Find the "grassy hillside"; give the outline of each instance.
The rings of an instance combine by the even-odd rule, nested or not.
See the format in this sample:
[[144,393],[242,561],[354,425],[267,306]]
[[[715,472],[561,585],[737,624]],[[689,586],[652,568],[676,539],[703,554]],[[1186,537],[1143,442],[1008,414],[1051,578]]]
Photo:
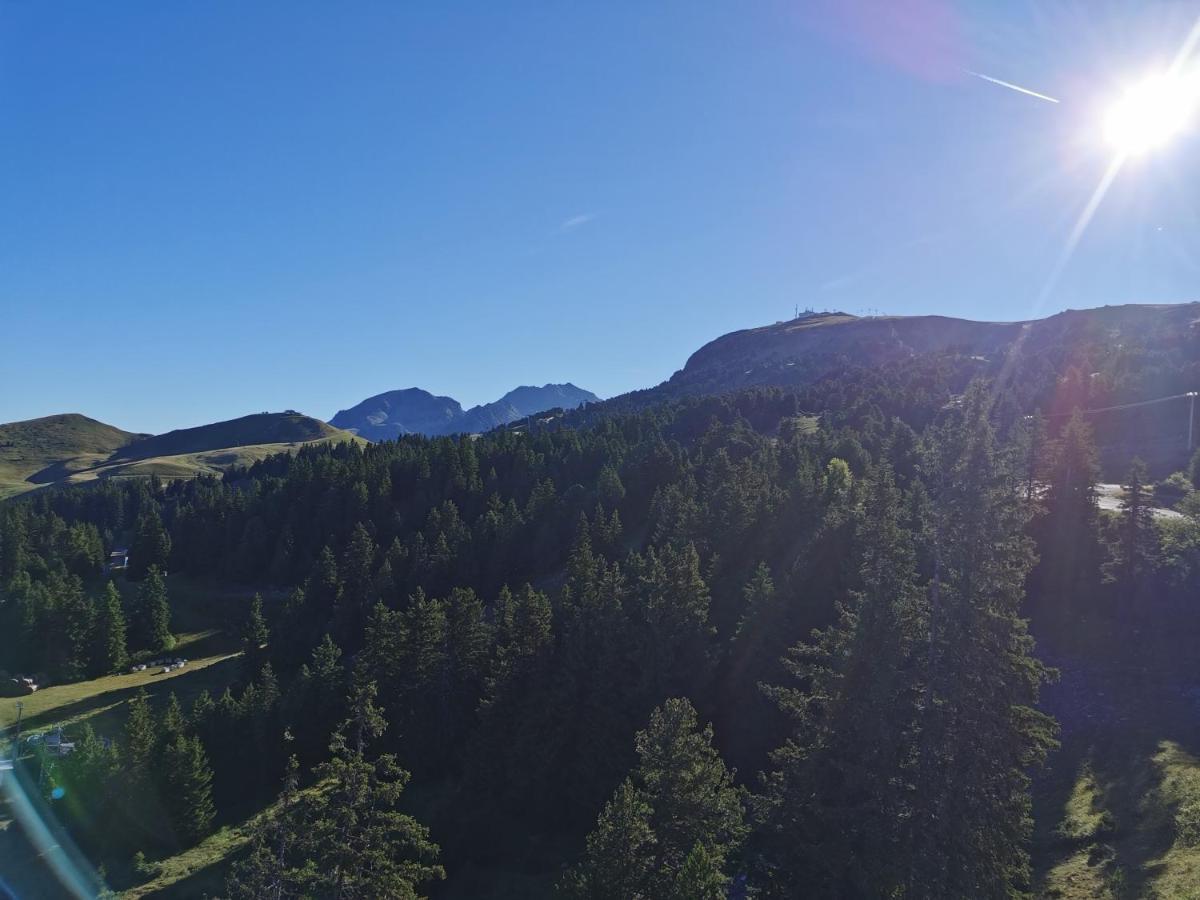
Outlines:
[[57,416],[0,426],[0,499],[50,484],[74,484],[114,477],[188,478],[203,474],[218,474],[234,466],[247,465],[280,452],[292,452],[309,444],[361,439],[316,419],[291,412],[272,414],[265,413],[155,436],[135,435],[78,415]]
[[96,461],[106,459],[123,447],[144,436],[128,432],[78,414],[65,414],[0,425],[0,497],[28,489],[26,480],[48,466],[68,460]]
[[1195,628],[1142,627],[1130,633],[1113,634],[1080,627],[1070,647],[1045,646],[1045,655],[1061,670],[1061,680],[1045,691],[1044,706],[1061,722],[1062,746],[1036,780],[1034,856],[1039,896],[1073,900],[1200,897],[1200,682],[1192,665]]
[[289,411],[284,413],[262,413],[197,427],[172,431],[161,435],[144,438],[121,448],[113,455],[113,461],[145,459],[201,453],[235,447],[276,444],[295,444],[336,437],[349,438],[348,434],[317,419]]

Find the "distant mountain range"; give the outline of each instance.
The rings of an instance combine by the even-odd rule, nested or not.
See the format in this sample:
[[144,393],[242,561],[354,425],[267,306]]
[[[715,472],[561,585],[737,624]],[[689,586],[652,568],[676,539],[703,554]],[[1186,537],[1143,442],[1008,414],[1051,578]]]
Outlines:
[[405,434],[437,436],[459,433],[481,433],[554,408],[573,409],[585,404],[598,402],[599,398],[591,392],[567,383],[517,387],[494,402],[464,410],[458,401],[446,396],[437,396],[418,388],[390,391],[369,398],[349,409],[339,411],[330,421],[332,425],[372,441],[389,440]]
[[[148,474],[179,478],[215,472],[317,442],[392,439],[408,433],[432,436],[485,432],[554,409],[589,407],[573,424],[610,412],[643,408],[671,399],[762,386],[803,387],[854,368],[880,370],[920,357],[942,355],[962,369],[962,376],[1018,377],[1031,402],[1053,415],[1064,415],[1071,407],[1055,408],[1055,385],[1075,377],[1086,385],[1078,400],[1086,408],[1126,402],[1177,396],[1200,387],[1200,302],[1174,305],[1124,305],[1066,312],[1027,322],[983,322],[937,316],[880,316],[861,318],[838,312],[817,313],[724,335],[699,348],[671,378],[657,386],[604,401],[571,383],[517,388],[496,401],[464,410],[458,401],[416,388],[381,393],[335,415],[329,424],[295,412],[259,414],[155,436],[127,432],[75,413],[0,425],[0,498],[44,485]],[[1156,469],[1178,468],[1186,450],[1187,421],[1179,403],[1155,405],[1135,419],[1091,420],[1105,441],[1112,466],[1139,454]]]

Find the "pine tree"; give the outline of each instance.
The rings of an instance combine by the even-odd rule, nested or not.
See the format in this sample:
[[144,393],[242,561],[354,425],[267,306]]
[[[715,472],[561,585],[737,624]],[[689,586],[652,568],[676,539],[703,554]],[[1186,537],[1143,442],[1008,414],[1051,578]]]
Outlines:
[[155,838],[157,795],[154,775],[158,770],[158,752],[161,742],[161,733],[152,713],[146,692],[143,687],[130,701],[121,756],[122,772],[119,800],[128,821],[136,824],[130,830],[130,838]]
[[176,835],[186,845],[194,844],[210,833],[215,812],[212,796],[212,772],[202,745],[197,738],[178,733],[166,744],[163,753],[163,800]]
[[186,722],[179,699],[175,692],[171,691],[168,697],[168,702],[163,714],[161,730],[164,741],[168,743],[183,733],[186,726]]
[[93,654],[93,670],[97,675],[123,671],[128,663],[128,657],[126,643],[126,624],[120,595],[114,583],[109,581],[99,602]]
[[246,620],[243,624],[241,641],[242,651],[242,669],[245,674],[244,677],[248,680],[258,673],[267,659],[266,646],[269,639],[269,631],[263,612],[263,603],[261,595],[256,593],[251,601]]
[[708,850],[702,842],[697,842],[673,880],[669,892],[666,896],[668,900],[727,900],[729,879],[723,873],[720,857]]
[[699,728],[695,710],[686,699],[669,699],[652,713],[647,729],[638,733],[635,742],[639,761],[631,776],[618,789],[601,814],[582,861],[566,877],[560,887],[567,896],[578,898],[651,898],[681,896],[679,890],[700,889],[699,897],[714,897],[729,883],[722,870],[747,835],[740,795],[713,744],[711,725]]
[[369,532],[363,524],[359,523],[355,527],[345,551],[339,571],[341,575],[342,587],[339,633],[343,640],[356,638],[361,631],[370,609],[375,558],[377,553],[377,547]]
[[480,723],[470,744],[468,773],[470,785],[479,797],[488,797],[511,809],[544,809],[552,792],[548,777],[557,753],[556,728],[559,724],[546,698],[553,685],[554,630],[552,606],[547,596],[527,585],[515,593],[502,588],[496,606],[496,647],[494,663],[479,710]]
[[1149,581],[1154,569],[1157,546],[1157,536],[1151,511],[1151,499],[1146,468],[1141,459],[1134,459],[1124,483],[1124,495],[1116,528],[1116,539],[1111,548],[1111,558],[1105,566],[1105,579],[1118,587],[1121,612],[1127,616],[1135,613],[1149,585]]
[[618,788],[601,813],[595,829],[588,835],[587,846],[583,861],[566,875],[560,886],[560,894],[573,900],[609,900],[613,898],[652,898],[645,892],[653,880],[656,840],[650,821],[652,810],[646,798],[627,778]]
[[164,578],[157,566],[152,565],[147,571],[138,592],[134,607],[129,618],[130,635],[134,646],[158,652],[173,649],[175,640],[170,630],[170,607]]
[[[83,722],[74,738],[75,751],[57,761],[54,770],[54,785],[63,789],[70,801],[58,811],[69,823],[85,829],[89,822],[104,818],[111,813],[112,804],[120,787],[118,776],[120,772],[119,754],[116,745],[98,737],[89,723]],[[101,839],[101,846],[111,845],[111,839]]]
[[667,545],[659,553],[652,546],[636,571],[638,601],[631,611],[636,620],[632,632],[640,675],[643,695],[653,704],[670,695],[691,693],[704,683],[709,673],[711,659],[709,653],[714,630],[708,621],[710,598],[708,588],[700,571],[699,556],[693,544],[689,543],[682,546]]
[[1078,609],[1079,601],[1093,595],[1099,583],[1100,569],[1099,516],[1096,487],[1099,471],[1091,430],[1077,410],[1068,423],[1058,443],[1050,471],[1045,501],[1046,514],[1034,530],[1039,545],[1040,559],[1034,579],[1044,605],[1049,604],[1059,619],[1071,620]]
[[904,896],[1009,897],[1028,886],[1031,823],[1028,768],[1041,763],[1054,745],[1054,721],[1035,709],[1040,684],[1049,676],[1044,666],[1032,656],[1033,642],[1019,613],[1033,554],[1024,530],[1028,508],[1020,497],[1019,476],[998,456],[988,418],[988,391],[977,387],[968,392],[960,414],[930,431],[926,466],[932,517],[930,534],[933,575],[929,587],[930,613],[925,668],[927,674],[918,722],[920,731],[912,777],[912,812],[902,841],[907,867]]
[[50,670],[63,681],[76,681],[84,678],[91,667],[94,656],[96,605],[85,593],[79,576],[71,575],[61,581],[49,608],[51,636]]
[[306,896],[416,900],[419,884],[444,877],[444,871],[435,861],[440,849],[429,839],[428,829],[395,808],[410,776],[388,754],[369,759],[366,746],[381,735],[386,724],[374,703],[375,687],[371,684],[356,686],[351,703],[352,715],[334,734],[329,748],[333,758],[317,767],[313,775],[325,789],[295,797],[295,773],[291,768],[276,817],[269,817],[254,841],[254,851],[248,863],[236,869],[228,887],[233,897],[279,897]]
[[152,502],[148,504],[138,521],[134,538],[130,548],[130,558],[128,572],[130,578],[140,580],[148,575],[152,567],[164,572],[168,565],[172,546],[170,537],[162,521],[157,504]]
[[137,693],[129,702],[129,711],[125,726],[125,747],[123,757],[125,770],[130,780],[136,783],[143,782],[154,769],[154,755],[159,742],[159,731],[150,708],[148,696],[144,688],[140,688]]
[[315,760],[321,756],[345,704],[346,688],[346,673],[341,660],[342,652],[327,633],[313,652],[310,662],[303,665],[288,694],[286,702],[287,721],[295,735],[298,753],[304,758]]
[[1040,483],[1045,475],[1047,447],[1047,432],[1046,421],[1040,409],[1018,423],[1020,427],[1017,437],[1018,446],[1022,453],[1022,490],[1026,501],[1030,503],[1036,502]]
[[556,812],[583,817],[596,809],[628,769],[628,742],[644,709],[652,708],[652,700],[637,700],[633,673],[625,662],[629,655],[627,622],[623,607],[627,599],[628,586],[620,568],[593,553],[586,521],[581,517],[575,546],[568,563],[569,578],[560,598],[561,622],[553,675],[543,701],[548,717],[542,737],[548,758],[560,757],[536,778],[551,783],[559,806]]
[[838,622],[816,636],[815,642],[792,649],[786,663],[800,687],[772,688],[771,693],[796,724],[791,740],[771,756],[778,768],[766,784],[760,836],[768,859],[762,879],[769,896],[788,897],[803,883],[810,897],[899,896],[906,877],[903,824],[910,815],[912,799],[906,787],[911,778],[923,678],[923,634],[928,626],[928,609],[916,579],[914,547],[910,535],[900,526],[901,500],[889,467],[883,465],[870,476],[858,526],[859,589],[838,605]]
[[295,849],[301,838],[296,829],[302,825],[295,811],[298,795],[299,763],[294,755],[289,760],[283,788],[275,807],[267,811],[253,828],[250,855],[234,864],[227,882],[227,890],[232,900],[288,900],[308,896],[308,886],[316,879],[315,860],[297,859]]
[[728,760],[743,766],[761,767],[762,754],[777,745],[782,738],[782,718],[775,705],[765,694],[760,685],[782,683],[787,675],[782,663],[790,637],[798,633],[789,619],[788,609],[765,563],[759,563],[742,589],[742,613],[721,668],[714,680],[718,695],[718,722],[726,736],[723,748]]

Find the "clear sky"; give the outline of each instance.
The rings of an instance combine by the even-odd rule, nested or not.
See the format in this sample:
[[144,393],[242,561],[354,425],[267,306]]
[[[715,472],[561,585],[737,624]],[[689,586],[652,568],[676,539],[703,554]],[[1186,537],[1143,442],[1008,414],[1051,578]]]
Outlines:
[[[295,408],[323,418],[378,391],[417,385],[475,405],[520,384],[568,380],[606,396],[663,381],[701,344],[726,332],[790,317],[794,306],[1012,320],[1079,306],[1200,299],[1199,144],[1191,134],[1125,165],[1052,289],[1046,287],[1077,218],[1113,156],[1101,133],[1102,111],[1126,82],[1170,61],[1196,17],[1196,4],[1072,2],[631,2],[503,3],[0,0],[0,422],[74,410],[131,430],[160,431],[270,409]],[[973,76],[974,71],[1059,99],[1057,104]]]

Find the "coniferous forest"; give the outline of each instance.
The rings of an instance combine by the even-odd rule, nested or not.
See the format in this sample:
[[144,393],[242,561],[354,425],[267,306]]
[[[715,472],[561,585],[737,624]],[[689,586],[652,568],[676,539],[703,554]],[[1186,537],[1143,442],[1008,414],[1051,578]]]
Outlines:
[[[250,821],[251,840],[230,856],[224,897],[455,897],[676,898],[773,897],[1008,898],[1031,892],[1032,783],[1058,744],[1058,723],[1039,706],[1039,690],[1056,677],[1041,648],[1073,645],[1081,618],[1110,628],[1182,628],[1200,583],[1200,509],[1160,527],[1150,516],[1150,477],[1134,462],[1119,512],[1099,513],[1095,440],[1083,416],[1044,419],[1013,385],[969,378],[961,359],[931,355],[874,373],[849,367],[813,385],[677,400],[639,410],[587,412],[477,436],[321,446],[271,458],[219,478],[118,480],[47,492],[0,506],[0,656],[11,671],[42,672],[58,684],[104,675],[173,651],[173,585],[239,594],[224,629],[239,636],[226,691],[156,702],[135,694],[112,733],[69,728],[77,748],[31,791],[73,798],[51,808],[87,858],[117,888],[138,882],[161,857],[199,843],[228,823]],[[130,570],[110,578],[101,568],[112,546],[129,546]]]

